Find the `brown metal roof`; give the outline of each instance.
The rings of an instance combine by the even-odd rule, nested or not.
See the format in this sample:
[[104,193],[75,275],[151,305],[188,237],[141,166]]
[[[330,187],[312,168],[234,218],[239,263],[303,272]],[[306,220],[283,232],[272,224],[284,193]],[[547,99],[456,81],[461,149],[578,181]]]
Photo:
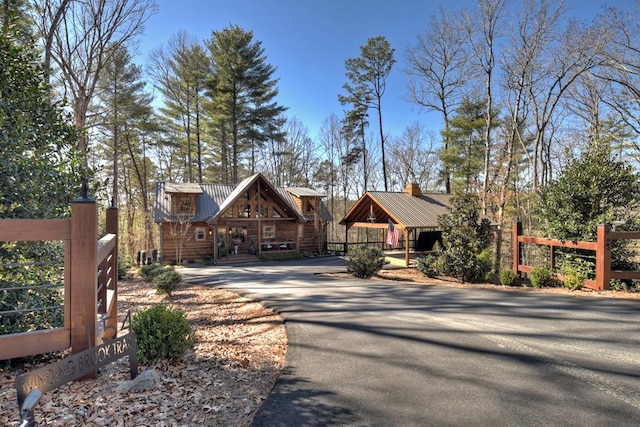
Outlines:
[[447,213],[447,207],[449,206],[452,195],[439,193],[429,193],[416,196],[412,196],[404,192],[393,192],[371,191],[364,194],[339,224],[352,224],[358,222],[366,222],[386,225],[389,220],[405,229],[426,228],[437,228],[439,216]]

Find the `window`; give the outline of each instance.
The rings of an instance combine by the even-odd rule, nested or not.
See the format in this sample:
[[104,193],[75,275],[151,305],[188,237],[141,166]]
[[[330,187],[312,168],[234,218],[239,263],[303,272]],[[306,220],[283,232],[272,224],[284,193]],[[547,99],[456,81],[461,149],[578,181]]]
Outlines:
[[196,195],[192,194],[175,194],[172,196],[173,208],[173,213],[177,215],[187,215],[196,216]]
[[251,205],[242,205],[244,206],[240,206],[238,210],[238,217],[241,218],[250,218],[251,216]]
[[275,227],[271,225],[272,226],[264,226],[263,229],[263,238],[268,239],[274,239],[275,237]]
[[201,241],[205,240],[206,237],[205,230],[203,227],[197,227],[195,231],[195,240],[197,241]]
[[260,216],[261,218],[265,218],[268,217],[268,206],[266,205],[260,205]]
[[313,204],[308,200],[307,202],[306,211],[311,213],[315,211]]

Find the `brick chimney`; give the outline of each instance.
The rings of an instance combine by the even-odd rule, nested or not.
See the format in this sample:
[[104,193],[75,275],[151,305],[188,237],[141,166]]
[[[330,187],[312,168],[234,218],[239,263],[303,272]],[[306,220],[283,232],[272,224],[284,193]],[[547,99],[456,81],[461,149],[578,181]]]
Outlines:
[[419,184],[415,183],[408,183],[405,187],[404,192],[412,196],[421,196],[421,190]]

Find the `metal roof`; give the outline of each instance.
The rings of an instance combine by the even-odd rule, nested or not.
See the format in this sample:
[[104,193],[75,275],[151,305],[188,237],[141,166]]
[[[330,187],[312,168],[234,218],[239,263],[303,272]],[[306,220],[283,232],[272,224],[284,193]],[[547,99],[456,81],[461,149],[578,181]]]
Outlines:
[[[299,192],[298,194],[291,192],[291,187],[286,187],[284,188],[279,188],[277,189],[280,195],[291,205],[297,208],[297,205],[293,199],[292,194],[298,197],[302,196]],[[320,218],[327,221],[332,221],[333,217],[324,203],[320,203],[321,207]],[[314,215],[308,215],[301,213],[306,221],[315,220]],[[313,195],[309,193],[314,193],[315,190],[307,189],[309,194],[305,194],[305,196],[312,196],[316,197],[318,195]]]
[[[258,173],[245,179],[237,185],[217,184],[170,183],[160,182],[156,184],[155,222],[170,221],[172,217],[171,212],[171,198],[169,194],[175,193],[198,194],[198,210],[195,217],[189,219],[195,222],[214,220],[219,213],[223,212],[254,183],[260,178],[263,186],[273,192],[276,197],[294,213],[300,220],[309,218],[299,211],[292,195],[322,196],[323,195],[311,189],[296,187],[290,187],[286,189],[273,187],[262,174]],[[323,219],[329,220],[333,219],[326,207],[323,203],[321,215]],[[298,192],[290,191],[293,189]]]
[[404,228],[437,228],[439,216],[447,213],[452,195],[439,193],[429,193],[418,196],[412,196],[404,192],[393,192],[371,191],[364,194],[340,223],[347,224],[358,222],[373,222],[379,224],[387,224],[389,220]]
[[[196,222],[205,221],[220,210],[220,206],[229,196],[235,187],[234,185],[216,184],[198,184],[200,191],[198,199],[198,210],[194,218],[190,218],[190,221]],[[159,182],[156,186],[155,222],[167,221],[171,219],[171,199],[167,194],[176,193],[175,189],[180,188],[180,184]],[[195,194],[191,191],[186,191],[185,194]],[[167,187],[171,190],[167,192]]]

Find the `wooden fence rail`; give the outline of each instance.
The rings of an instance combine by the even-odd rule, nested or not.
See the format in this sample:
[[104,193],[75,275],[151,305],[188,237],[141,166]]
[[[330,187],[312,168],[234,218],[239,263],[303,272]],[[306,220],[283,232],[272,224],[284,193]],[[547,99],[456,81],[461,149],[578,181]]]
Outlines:
[[72,201],[72,213],[70,219],[0,219],[0,241],[61,241],[64,246],[64,316],[63,327],[0,336],[0,360],[8,359],[56,351],[65,350],[71,347],[74,354],[95,346],[98,340],[115,337],[117,326],[117,256],[118,210],[114,207],[107,209],[106,216],[106,235],[98,241],[98,210],[95,200],[84,197]]
[[640,232],[620,232],[612,231],[610,225],[602,224],[598,226],[596,242],[576,241],[563,241],[522,235],[522,222],[515,222],[513,233],[513,271],[517,273],[531,273],[533,266],[522,264],[522,244],[526,243],[547,246],[549,247],[549,265],[552,271],[555,266],[555,254],[556,248],[568,248],[595,251],[595,279],[587,279],[583,286],[597,290],[605,290],[609,289],[611,279],[640,279],[640,271],[624,271],[612,270],[611,240],[640,240]]

